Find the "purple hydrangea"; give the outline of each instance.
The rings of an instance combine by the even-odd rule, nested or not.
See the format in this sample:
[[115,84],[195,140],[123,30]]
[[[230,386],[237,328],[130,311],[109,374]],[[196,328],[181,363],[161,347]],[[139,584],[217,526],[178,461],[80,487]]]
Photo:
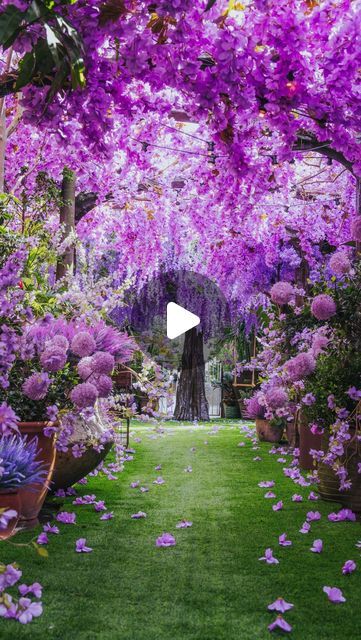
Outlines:
[[329,264],[331,271],[336,275],[340,276],[346,274],[350,271],[351,267],[351,263],[346,253],[341,251],[337,251],[339,252],[334,253],[331,258]]
[[106,397],[110,395],[113,387],[112,379],[108,376],[104,374],[93,374],[91,381],[95,386],[98,392],[99,397]]
[[274,410],[283,407],[287,404],[288,400],[288,395],[286,391],[280,387],[275,387],[268,390],[266,394],[266,400],[269,407]]
[[315,370],[316,364],[315,360],[311,353],[303,352],[292,358],[287,362],[285,366],[288,374],[292,382],[298,381],[306,377],[311,374]]
[[89,356],[93,354],[96,348],[96,343],[93,337],[89,332],[85,331],[79,331],[73,338],[71,342],[71,351],[76,355],[80,357],[84,357]]
[[65,365],[67,361],[67,356],[65,351],[60,347],[56,345],[51,344],[46,347],[45,351],[41,354],[40,358],[40,362],[42,366],[45,371],[54,372],[60,371]]
[[91,360],[91,364],[90,365],[93,372],[99,374],[110,374],[113,370],[115,365],[115,361],[114,357],[109,353],[101,351],[97,351],[93,356]]
[[313,300],[311,307],[311,312],[315,318],[322,321],[327,320],[333,316],[336,312],[336,305],[332,297],[326,294],[318,294]]
[[17,421],[18,423],[19,419],[13,410],[7,403],[3,402],[0,406],[0,434],[7,435],[7,436],[11,435],[14,431],[18,431]]
[[84,409],[91,406],[94,406],[98,396],[97,388],[93,384],[89,382],[85,382],[75,386],[70,395],[71,401],[80,409]]
[[39,372],[31,375],[27,378],[22,386],[23,393],[28,397],[33,400],[41,400],[45,398],[47,394],[51,381],[47,373],[43,372]]
[[271,300],[275,303],[281,305],[288,304],[291,300],[294,294],[294,290],[292,286],[289,282],[281,281],[273,285],[270,291]]
[[351,234],[353,239],[358,242],[361,242],[361,217],[357,217],[352,221],[351,228]]

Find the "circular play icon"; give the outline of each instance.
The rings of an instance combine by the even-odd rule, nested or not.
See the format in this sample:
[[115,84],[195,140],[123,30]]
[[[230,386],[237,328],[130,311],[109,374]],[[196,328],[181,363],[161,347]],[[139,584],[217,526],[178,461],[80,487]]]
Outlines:
[[[230,324],[229,308],[226,299],[216,284],[208,278],[195,272],[183,270],[176,270],[163,273],[147,282],[131,303],[128,324],[130,330],[142,350],[159,364],[170,369],[186,368],[198,366],[191,356],[197,342],[202,344],[204,360],[209,358],[215,345],[225,334],[225,330]],[[189,346],[190,352],[185,360],[185,353]]]

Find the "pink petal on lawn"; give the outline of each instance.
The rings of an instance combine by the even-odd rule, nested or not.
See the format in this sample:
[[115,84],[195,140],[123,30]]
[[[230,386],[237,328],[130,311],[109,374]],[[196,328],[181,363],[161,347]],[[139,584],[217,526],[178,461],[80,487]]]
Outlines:
[[130,484],[130,488],[135,488],[139,487],[140,482],[139,481],[135,481]]
[[276,494],[274,492],[270,491],[269,491],[263,496],[267,499],[274,499],[276,498]]
[[272,506],[272,510],[274,511],[278,511],[283,509],[283,501],[279,501],[274,505]]
[[258,486],[261,488],[270,488],[274,487],[275,483],[273,480],[269,480],[271,481],[262,481],[258,483]]
[[299,531],[300,533],[305,534],[309,533],[311,526],[308,522],[304,522],[300,530]]
[[148,515],[144,512],[140,511],[132,515],[131,516],[132,519],[137,519],[146,518],[147,516]]
[[280,535],[278,541],[279,539],[279,545],[282,546],[291,546],[293,541],[287,540],[287,535],[288,534],[284,533]]
[[306,519],[308,522],[317,521],[321,519],[321,514],[317,511],[309,511],[306,515]]
[[279,629],[285,632],[291,632],[292,628],[281,615],[279,615],[274,622],[269,625],[268,628],[271,632]]
[[295,493],[292,497],[292,501],[295,502],[302,502],[303,500],[303,499],[302,495],[296,494]]
[[343,595],[341,590],[335,587],[324,586],[323,588],[323,592],[327,594],[328,598],[331,602],[336,604],[345,602],[346,600]]
[[93,551],[93,549],[87,546],[86,543],[86,538],[79,538],[76,542],[76,549],[75,547],[76,552],[81,553],[88,553]]
[[310,549],[312,552],[317,553],[321,553],[323,549],[323,541],[320,539],[316,539],[315,541],[314,539],[313,545]]
[[349,560],[345,562],[342,568],[342,572],[345,576],[346,575],[353,573],[355,570],[357,565],[356,564],[353,560]]
[[107,512],[101,515],[100,520],[102,521],[106,521],[112,519],[114,517],[114,513],[112,510],[111,512]]
[[267,548],[265,551],[265,555],[259,558],[260,561],[264,561],[268,564],[279,564],[279,561],[273,556],[273,552],[271,548]]
[[56,517],[57,521],[67,524],[75,524],[76,520],[76,514],[71,512],[64,512],[66,511],[58,513]]
[[178,523],[177,522],[176,528],[179,529],[184,528],[188,528],[192,526],[192,522],[190,521],[183,520]]
[[278,597],[274,602],[269,605],[268,606],[268,610],[273,611],[275,611],[279,613],[283,613],[293,608],[295,606],[291,603],[289,603],[285,601],[282,597]]
[[156,546],[159,547],[169,547],[174,546],[176,545],[176,541],[172,534],[168,533],[164,533],[156,539]]

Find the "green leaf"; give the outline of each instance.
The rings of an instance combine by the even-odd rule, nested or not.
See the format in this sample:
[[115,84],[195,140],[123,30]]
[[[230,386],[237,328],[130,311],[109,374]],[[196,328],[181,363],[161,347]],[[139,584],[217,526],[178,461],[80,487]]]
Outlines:
[[35,53],[32,51],[25,54],[19,64],[19,74],[16,83],[16,90],[19,90],[30,82],[34,74],[36,63]]
[[6,9],[0,16],[0,44],[2,44],[4,49],[8,48],[12,42],[11,41],[9,45],[9,41],[15,34],[15,38],[19,30],[19,26],[24,16],[23,12],[22,12],[13,5],[9,5]]
[[205,9],[205,11],[208,11],[216,4],[217,0],[208,0],[207,5]]

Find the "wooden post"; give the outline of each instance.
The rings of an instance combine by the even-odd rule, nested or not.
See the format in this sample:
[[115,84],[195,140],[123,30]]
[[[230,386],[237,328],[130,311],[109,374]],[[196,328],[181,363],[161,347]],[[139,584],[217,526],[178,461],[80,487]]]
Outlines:
[[[64,224],[64,230],[63,239],[66,239],[75,229],[75,190],[76,180],[75,173],[68,168],[66,166],[63,171],[63,176],[61,193],[60,224]],[[69,246],[65,251],[63,255],[58,257],[56,272],[56,279],[58,280],[65,276],[67,272],[73,273],[74,264],[75,250],[73,246]]]

